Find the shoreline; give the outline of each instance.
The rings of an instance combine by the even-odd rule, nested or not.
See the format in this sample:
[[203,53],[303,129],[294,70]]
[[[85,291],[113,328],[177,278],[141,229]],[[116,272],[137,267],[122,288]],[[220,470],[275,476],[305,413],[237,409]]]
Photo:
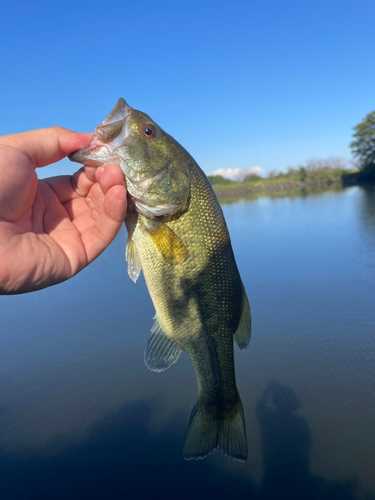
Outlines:
[[341,179],[336,181],[330,180],[331,181],[309,182],[274,183],[266,185],[250,187],[236,187],[232,189],[217,189],[214,184],[213,189],[218,199],[260,194],[274,193],[276,192],[280,193],[312,188],[317,187],[325,187],[329,188],[332,186],[343,186]]

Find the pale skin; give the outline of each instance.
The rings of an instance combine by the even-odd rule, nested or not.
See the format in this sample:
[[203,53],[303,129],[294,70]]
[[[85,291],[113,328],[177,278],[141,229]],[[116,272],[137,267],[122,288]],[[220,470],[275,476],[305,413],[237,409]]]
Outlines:
[[54,127],[0,137],[0,294],[17,294],[42,289],[69,279],[97,258],[114,239],[124,220],[126,212],[126,192],[124,175],[118,165],[110,165],[105,168],[83,167],[73,175],[60,176],[38,180],[35,169],[57,162],[72,152],[91,143],[91,134],[78,133],[58,127]]

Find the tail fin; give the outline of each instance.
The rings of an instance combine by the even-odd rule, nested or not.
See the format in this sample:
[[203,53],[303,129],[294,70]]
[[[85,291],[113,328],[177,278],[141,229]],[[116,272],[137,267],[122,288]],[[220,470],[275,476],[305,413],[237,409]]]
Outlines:
[[215,449],[218,448],[228,457],[242,462],[246,461],[248,454],[246,432],[242,403],[239,397],[237,403],[223,415],[211,408],[209,411],[205,410],[203,405],[199,405],[199,399],[192,410],[186,439],[184,449],[184,457],[186,460],[195,459],[203,459]]

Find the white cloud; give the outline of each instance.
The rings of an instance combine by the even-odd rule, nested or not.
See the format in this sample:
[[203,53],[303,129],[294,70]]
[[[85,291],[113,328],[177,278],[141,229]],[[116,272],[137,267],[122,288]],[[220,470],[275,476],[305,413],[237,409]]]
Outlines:
[[263,171],[262,167],[256,166],[249,169],[233,168],[229,168],[225,169],[221,168],[216,170],[208,175],[219,175],[227,179],[242,180],[247,176],[253,174],[260,175]]

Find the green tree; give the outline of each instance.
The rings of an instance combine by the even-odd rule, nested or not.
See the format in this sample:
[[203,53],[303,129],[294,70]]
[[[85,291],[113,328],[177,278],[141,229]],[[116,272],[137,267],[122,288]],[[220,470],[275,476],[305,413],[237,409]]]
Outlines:
[[211,184],[211,185],[218,184],[234,184],[234,181],[225,178],[219,175],[208,175],[207,177]]
[[247,175],[243,181],[244,182],[256,182],[262,180],[262,179],[259,175],[255,174],[249,174],[248,177]]
[[354,127],[354,132],[353,136],[355,140],[351,142],[350,146],[354,155],[360,160],[361,167],[363,169],[375,163],[375,110],[367,115],[363,121]]
[[299,169],[300,178],[301,182],[305,182],[307,179],[307,172],[306,168],[301,166]]

